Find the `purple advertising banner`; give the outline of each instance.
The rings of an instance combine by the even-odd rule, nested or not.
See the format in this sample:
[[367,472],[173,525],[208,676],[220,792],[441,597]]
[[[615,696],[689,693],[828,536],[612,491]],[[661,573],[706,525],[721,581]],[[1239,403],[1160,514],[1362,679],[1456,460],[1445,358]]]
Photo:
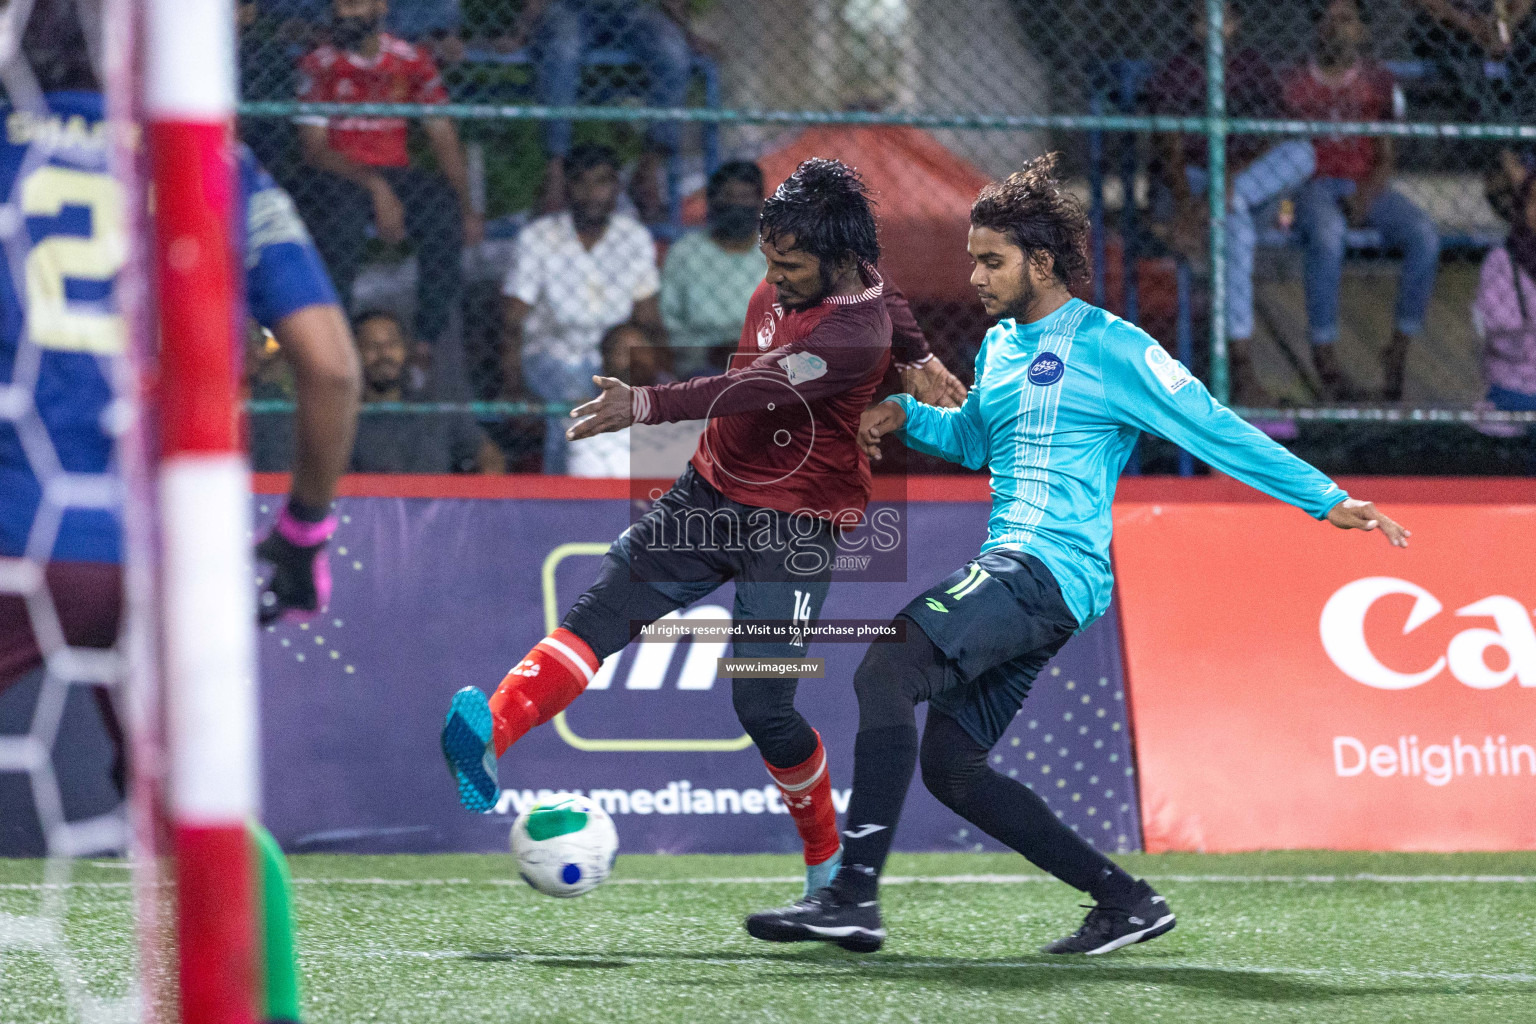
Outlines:
[[[338,500],[341,525],[331,548],[335,593],[328,614],[307,624],[270,627],[260,635],[265,822],[290,851],[424,852],[505,850],[512,816],[539,797],[561,791],[587,793],[611,812],[626,852],[796,852],[800,845],[792,823],[732,710],[728,681],[715,676],[716,659],[731,652],[704,640],[635,644],[612,658],[564,717],[526,736],[499,764],[503,795],[495,814],[475,815],[462,810],[437,745],[448,698],[465,684],[490,690],[591,583],[607,544],[629,524],[630,502],[618,499],[352,497]],[[1115,611],[1070,642],[1044,672],[991,759],[993,768],[1032,786],[1064,820],[1104,851],[1138,850],[1142,843]],[[975,555],[986,531],[985,502],[908,503],[907,583],[834,582],[821,619],[881,620]],[[858,716],[851,681],[866,644],[816,642],[808,653],[826,660],[825,678],[801,681],[797,705],[825,739],[839,811],[846,806]],[[915,779],[896,844],[904,850],[996,850],[1002,847],[939,804]],[[729,619],[733,596],[729,584],[680,615]],[[272,518],[277,499],[257,497],[258,522]]]

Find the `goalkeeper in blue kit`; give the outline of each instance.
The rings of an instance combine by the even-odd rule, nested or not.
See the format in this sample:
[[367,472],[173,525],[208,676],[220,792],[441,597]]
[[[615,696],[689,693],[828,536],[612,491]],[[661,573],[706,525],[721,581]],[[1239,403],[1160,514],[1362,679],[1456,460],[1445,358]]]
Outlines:
[[[62,0],[17,0],[0,6],[0,186],[14,205],[0,235],[10,256],[10,274],[0,273],[0,391],[11,391],[16,412],[0,420],[0,562],[31,560],[42,567],[51,630],[36,629],[32,598],[0,592],[0,693],[21,678],[54,670],[53,658],[65,648],[120,648],[123,590],[120,458],[113,430],[114,380],[123,380],[126,327],[118,309],[116,276],[129,253],[122,189],[110,171],[108,128],[97,60],[106,47],[99,4]],[[296,406],[292,493],[256,556],[269,567],[260,597],[260,621],[315,615],[330,597],[325,547],[336,524],[328,506],[351,452],[359,397],[359,368],[346,316],[309,235],[288,197],[243,145],[235,152],[245,292],[250,317],[272,331],[295,374]],[[301,1008],[286,866],[272,837],[254,820],[250,827],[260,892],[263,963],[258,1000],[264,1022],[297,1022]],[[127,749],[115,707],[103,688],[96,688],[102,721],[117,753],[112,782],[124,795]],[[58,484],[71,478],[86,499],[63,505]]]
[[[768,942],[829,941],[860,953],[878,950],[886,937],[878,906],[878,884],[914,769],[920,761],[925,787],[952,810],[1096,902],[1078,931],[1045,947],[1043,952],[1098,954],[1163,935],[1175,925],[1174,911],[1144,880],[1136,880],[1065,825],[1033,790],[989,768],[988,755],[1025,699],[1038,673],[1068,639],[1106,612],[1111,596],[1111,504],[1116,482],[1143,429],[1178,444],[1212,466],[1341,529],[1380,530],[1394,546],[1405,547],[1409,533],[1366,501],[1352,499],[1333,482],[1214,400],[1204,386],[1142,330],[1071,295],[1091,275],[1084,210],[1053,178],[1054,157],[1043,157],[982,190],[972,209],[968,248],[975,265],[971,279],[989,316],[998,317],[976,357],[974,385],[960,409],[939,409],[899,394],[864,412],[858,441],[877,460],[881,437],[894,432],[908,446],[973,468],[990,467],[993,506],[980,555],[902,608],[904,640],[872,644],[853,678],[860,714],[852,792],[845,821],[843,866],[831,884],[788,907],[749,916],[747,932]],[[913,708],[930,704],[920,744]]]

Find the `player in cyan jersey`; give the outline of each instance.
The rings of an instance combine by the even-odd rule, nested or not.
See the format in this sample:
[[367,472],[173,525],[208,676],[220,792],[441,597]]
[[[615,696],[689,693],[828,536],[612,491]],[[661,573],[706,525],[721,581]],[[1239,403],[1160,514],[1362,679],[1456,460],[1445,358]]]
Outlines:
[[[863,184],[852,170],[832,160],[808,160],[778,188],[762,209],[761,242],[769,270],[749,303],[735,367],[726,373],[667,385],[630,388],[616,379],[599,377],[600,397],[572,412],[580,419],[566,434],[574,439],[631,425],[709,418],[697,452],[678,482],[611,546],[594,585],[581,596],[556,630],[513,667],[490,699],[473,686],[456,694],[442,734],[443,749],[466,808],[488,812],[499,797],[495,760],[530,729],[553,718],[583,692],[604,659],[625,647],[642,626],[702,598],[730,579],[737,585],[733,621],[815,622],[829,587],[837,539],[833,523],[860,519],[871,492],[870,464],[856,443],[857,425],[889,363],[893,327],[875,266],[879,254],[875,221]],[[733,705],[778,787],[803,840],[808,892],[826,883],[836,871],[840,850],[825,754],[819,735],[794,707],[797,679],[733,679]],[[780,638],[734,641],[737,657],[803,658],[805,643]],[[747,537],[778,539],[747,544]]]
[[[1116,482],[1142,430],[1164,436],[1225,473],[1343,529],[1381,530],[1394,545],[1405,546],[1408,532],[1366,502],[1354,500],[1324,476],[1213,400],[1207,389],[1142,330],[1070,295],[1091,273],[1082,207],[1054,180],[1049,156],[982,190],[972,209],[968,249],[975,263],[972,278],[988,314],[999,318],[977,355],[974,385],[960,410],[938,409],[896,395],[865,413],[859,440],[874,459],[881,436],[895,431],[908,446],[975,468],[990,466],[994,503],[981,555],[904,607],[904,641],[872,645],[855,675],[860,721],[842,867],[833,884],[790,907],[751,915],[746,930],[765,941],[831,941],[862,953],[880,948],[885,936],[877,901],[878,881],[919,754],[925,786],[942,802],[1043,869],[1092,896],[1096,903],[1077,932],[1044,948],[1047,953],[1102,953],[1163,934],[1174,926],[1174,912],[1146,882],[1134,879],[1066,826],[1030,788],[991,769],[987,759],[1042,668],[1070,637],[1106,612],[1111,593],[1111,503]],[[913,707],[929,701],[920,749]]]

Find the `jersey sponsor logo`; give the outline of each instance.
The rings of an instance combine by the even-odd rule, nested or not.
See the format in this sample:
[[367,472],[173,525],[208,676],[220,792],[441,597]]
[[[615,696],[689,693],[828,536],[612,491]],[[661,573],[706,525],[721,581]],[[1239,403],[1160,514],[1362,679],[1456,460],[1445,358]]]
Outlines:
[[757,347],[762,351],[766,351],[771,348],[776,331],[777,321],[772,310],[764,313],[762,320],[756,334]]
[[1414,600],[1400,631],[1405,637],[1441,614],[1445,606],[1425,588],[1405,579],[1377,576],[1355,580],[1336,591],[1327,601],[1320,616],[1319,631],[1324,650],[1337,668],[1359,683],[1381,690],[1402,690],[1420,686],[1449,669],[1452,676],[1467,687],[1483,690],[1498,688],[1516,679],[1521,687],[1536,687],[1536,626],[1522,601],[1507,595],[1491,595],[1456,609],[1457,617],[1490,619],[1494,628],[1476,627],[1457,632],[1449,639],[1445,654],[1418,670],[1403,671],[1407,666],[1389,667],[1373,649],[1367,637],[1367,619],[1374,625],[1380,620],[1371,610],[1380,599],[1410,597]]
[[1154,342],[1145,351],[1144,360],[1153,374],[1171,394],[1175,394],[1193,380],[1187,369],[1164,350],[1161,345]]
[[782,359],[780,364],[793,387],[824,376],[828,369],[826,361],[821,357],[805,352],[795,352]]
[[1027,378],[1031,384],[1039,386],[1050,386],[1060,381],[1064,373],[1064,363],[1056,354],[1049,352],[1042,352],[1035,357],[1027,372]]

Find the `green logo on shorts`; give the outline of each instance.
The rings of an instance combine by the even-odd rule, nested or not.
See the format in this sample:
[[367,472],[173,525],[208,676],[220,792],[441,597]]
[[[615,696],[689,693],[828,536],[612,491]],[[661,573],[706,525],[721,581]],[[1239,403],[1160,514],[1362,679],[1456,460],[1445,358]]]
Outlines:
[[981,583],[990,578],[990,574],[979,566],[973,563],[966,578],[959,583],[944,592],[958,601],[973,592]]

